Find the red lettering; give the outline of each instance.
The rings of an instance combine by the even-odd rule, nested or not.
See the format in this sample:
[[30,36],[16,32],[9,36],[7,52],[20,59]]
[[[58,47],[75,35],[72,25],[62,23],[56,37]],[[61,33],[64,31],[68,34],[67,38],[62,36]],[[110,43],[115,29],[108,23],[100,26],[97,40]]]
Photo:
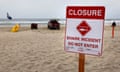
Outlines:
[[79,37],[75,37],[67,36],[67,40],[80,40],[80,38]]
[[95,42],[100,43],[101,39],[89,38],[81,38],[81,41],[91,42]]
[[80,43],[74,43],[75,46],[82,46],[84,44]]
[[84,44],[84,47],[89,48],[98,48],[98,45],[96,44]]
[[72,45],[73,46],[74,45],[73,42],[68,42],[68,45]]

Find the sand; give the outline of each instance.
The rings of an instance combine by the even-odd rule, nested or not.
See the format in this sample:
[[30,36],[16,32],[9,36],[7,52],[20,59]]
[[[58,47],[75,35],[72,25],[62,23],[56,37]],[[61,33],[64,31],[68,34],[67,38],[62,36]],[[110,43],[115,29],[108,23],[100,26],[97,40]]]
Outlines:
[[[64,39],[65,29],[64,25],[62,25],[60,30],[51,30],[47,29],[47,26],[41,26],[37,29],[39,30],[31,30],[30,27],[21,27],[19,32],[13,33],[14,32],[10,32],[11,27],[0,27],[0,72],[78,72],[78,60],[79,54],[75,53],[71,53],[67,52],[64,51]],[[86,55],[85,66],[85,72],[119,72],[120,70],[120,26],[115,28],[115,37],[113,38],[111,38],[111,27],[109,26],[105,26],[104,37],[104,43],[103,52],[102,56],[98,57],[99,56]]]

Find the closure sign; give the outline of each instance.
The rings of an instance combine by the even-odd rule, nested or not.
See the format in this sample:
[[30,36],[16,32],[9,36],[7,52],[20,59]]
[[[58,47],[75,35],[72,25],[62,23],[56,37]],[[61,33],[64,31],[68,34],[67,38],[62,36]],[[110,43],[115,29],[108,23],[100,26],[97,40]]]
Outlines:
[[65,43],[65,50],[70,52],[74,52],[88,54],[96,55],[100,55],[102,54],[103,40],[104,24],[105,8],[106,7],[100,6],[68,6],[66,10],[66,26]]

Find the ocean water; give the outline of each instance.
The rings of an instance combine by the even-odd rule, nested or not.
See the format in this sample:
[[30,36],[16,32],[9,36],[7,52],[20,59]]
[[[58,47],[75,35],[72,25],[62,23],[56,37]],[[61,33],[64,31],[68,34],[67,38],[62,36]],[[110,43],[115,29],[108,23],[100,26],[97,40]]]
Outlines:
[[[48,20],[52,20],[50,18],[40,19],[39,18],[35,19],[36,18],[31,19],[27,19],[21,18],[23,19],[18,18],[20,19],[14,19],[10,20],[6,19],[0,19],[0,27],[3,26],[14,26],[12,25],[19,23],[17,24],[24,25],[28,25],[32,23],[42,24],[46,24],[50,21]],[[120,19],[106,19],[104,22],[105,25],[111,25],[114,20],[118,26],[119,25],[120,27]],[[59,20],[57,21],[61,24],[65,24],[66,23],[66,19],[61,19],[53,18],[57,20]]]
[[[32,18],[34,19],[27,19],[29,18],[25,19],[24,18],[20,19],[14,19],[10,20],[6,19],[0,19],[0,27],[12,26],[16,24],[19,24],[23,26],[27,26],[31,24],[32,23],[38,23],[36,24],[46,25],[49,21],[50,20],[52,19],[48,18],[42,19],[36,18],[38,19]],[[65,24],[65,19],[60,19],[54,18],[57,20],[59,20],[57,21],[61,24]]]
[[[48,18],[44,19],[40,19],[36,18],[30,19],[26,18],[28,19],[22,19],[24,18],[20,19],[14,19],[10,20],[6,19],[0,19],[0,24],[11,23],[11,24],[14,23],[48,23],[49,20],[53,20]],[[56,17],[56,21],[57,20],[61,23],[64,23],[65,19],[58,19]]]

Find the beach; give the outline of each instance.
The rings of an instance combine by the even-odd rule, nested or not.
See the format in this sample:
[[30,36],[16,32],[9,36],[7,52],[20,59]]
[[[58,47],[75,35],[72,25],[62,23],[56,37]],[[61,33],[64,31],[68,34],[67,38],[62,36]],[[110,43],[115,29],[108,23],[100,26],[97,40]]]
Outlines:
[[[47,25],[39,25],[39,26],[37,30],[31,30],[30,25],[25,27],[23,26],[21,26],[19,31],[17,32],[11,32],[11,27],[0,27],[0,72],[78,72],[78,63],[79,55],[78,53],[74,53],[66,52],[64,49],[64,42],[65,30],[65,26],[63,25],[61,25],[61,29],[59,30],[51,30],[47,29]],[[120,26],[115,27],[115,35],[113,39],[111,36],[111,26],[105,26],[104,35],[104,42],[102,56],[85,55],[85,72],[119,72],[120,70],[120,30]]]

